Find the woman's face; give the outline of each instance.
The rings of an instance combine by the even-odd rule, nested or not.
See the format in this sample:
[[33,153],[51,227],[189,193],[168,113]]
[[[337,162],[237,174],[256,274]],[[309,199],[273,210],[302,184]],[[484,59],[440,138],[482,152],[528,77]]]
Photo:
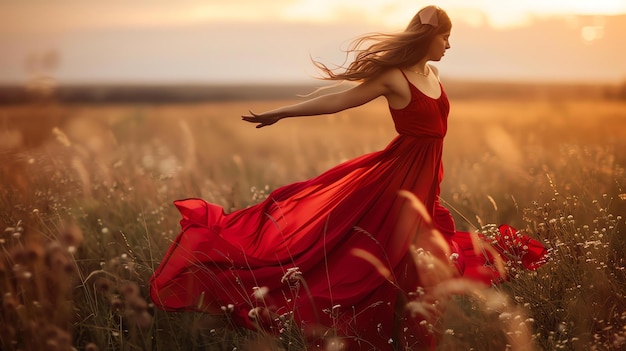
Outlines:
[[444,55],[446,50],[451,47],[449,42],[450,32],[451,31],[447,31],[447,32],[436,35],[433,39],[430,45],[427,56],[428,56],[428,60],[433,61],[439,61]]

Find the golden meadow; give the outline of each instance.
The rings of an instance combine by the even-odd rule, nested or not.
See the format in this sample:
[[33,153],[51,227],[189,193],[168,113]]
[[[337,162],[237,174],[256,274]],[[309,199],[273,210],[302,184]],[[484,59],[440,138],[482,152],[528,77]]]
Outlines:
[[[179,229],[179,216],[171,202],[177,198],[198,197],[223,205],[227,211],[257,203],[276,186],[309,178],[346,159],[382,148],[396,135],[383,100],[335,115],[287,120],[260,131],[238,118],[249,110],[260,111],[291,101],[257,100],[188,103],[64,104],[52,99],[0,107],[0,293],[0,350],[305,350],[297,325],[276,335],[233,328],[227,314],[214,316],[192,313],[167,313],[154,309],[148,297],[148,279]],[[482,290],[469,287],[467,293],[451,296],[439,331],[444,336],[440,350],[612,350],[626,348],[626,274],[625,270],[626,234],[626,102],[613,99],[524,96],[493,99],[453,98],[444,158],[445,176],[442,197],[461,229],[482,229],[505,222],[542,241],[551,251],[551,261],[533,273],[509,267],[513,280],[498,287]],[[326,350],[340,350],[341,338],[329,339]]]

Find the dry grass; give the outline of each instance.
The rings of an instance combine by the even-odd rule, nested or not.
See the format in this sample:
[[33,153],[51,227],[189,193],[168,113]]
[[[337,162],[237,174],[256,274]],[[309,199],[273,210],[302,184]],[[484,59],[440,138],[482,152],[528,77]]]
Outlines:
[[[190,313],[168,314],[154,309],[147,298],[147,281],[178,229],[178,215],[170,202],[177,198],[200,197],[232,209],[254,204],[276,186],[314,176],[345,159],[384,147],[395,133],[383,101],[330,117],[289,120],[259,131],[237,118],[249,109],[264,110],[281,102],[254,101],[189,105],[60,106],[51,103],[0,108],[0,223],[5,229],[1,234],[0,286],[2,297],[0,312],[0,349],[7,350],[204,350],[262,349],[303,350],[299,329],[293,327],[278,338],[232,328],[226,315],[220,318]],[[626,347],[626,276],[624,271],[626,195],[624,167],[626,158],[626,104],[601,101],[489,101],[453,100],[445,157],[444,199],[453,209],[459,228],[477,228],[490,223],[508,223],[543,241],[551,249],[552,261],[536,272],[511,270],[516,279],[497,288],[464,290],[466,294],[450,297],[445,320],[434,326],[444,335],[440,350],[610,350]],[[341,341],[329,338],[328,348]]]

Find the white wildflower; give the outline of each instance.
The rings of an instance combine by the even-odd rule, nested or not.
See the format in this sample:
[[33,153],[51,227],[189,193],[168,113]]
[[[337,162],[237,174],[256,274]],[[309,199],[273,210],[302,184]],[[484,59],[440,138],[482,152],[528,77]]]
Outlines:
[[262,300],[266,296],[269,291],[269,288],[265,286],[263,287],[255,287],[253,288],[254,292],[253,293],[253,297],[259,300]]
[[296,281],[300,278],[302,274],[299,269],[298,267],[292,267],[288,269],[287,270],[281,279],[281,283],[283,283],[291,281]]

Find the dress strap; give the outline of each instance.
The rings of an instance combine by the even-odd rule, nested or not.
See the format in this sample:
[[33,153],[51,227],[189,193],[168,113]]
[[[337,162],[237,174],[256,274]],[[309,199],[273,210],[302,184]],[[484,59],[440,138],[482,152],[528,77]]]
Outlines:
[[404,77],[406,81],[410,83],[410,82],[403,69],[399,68],[400,71]]

